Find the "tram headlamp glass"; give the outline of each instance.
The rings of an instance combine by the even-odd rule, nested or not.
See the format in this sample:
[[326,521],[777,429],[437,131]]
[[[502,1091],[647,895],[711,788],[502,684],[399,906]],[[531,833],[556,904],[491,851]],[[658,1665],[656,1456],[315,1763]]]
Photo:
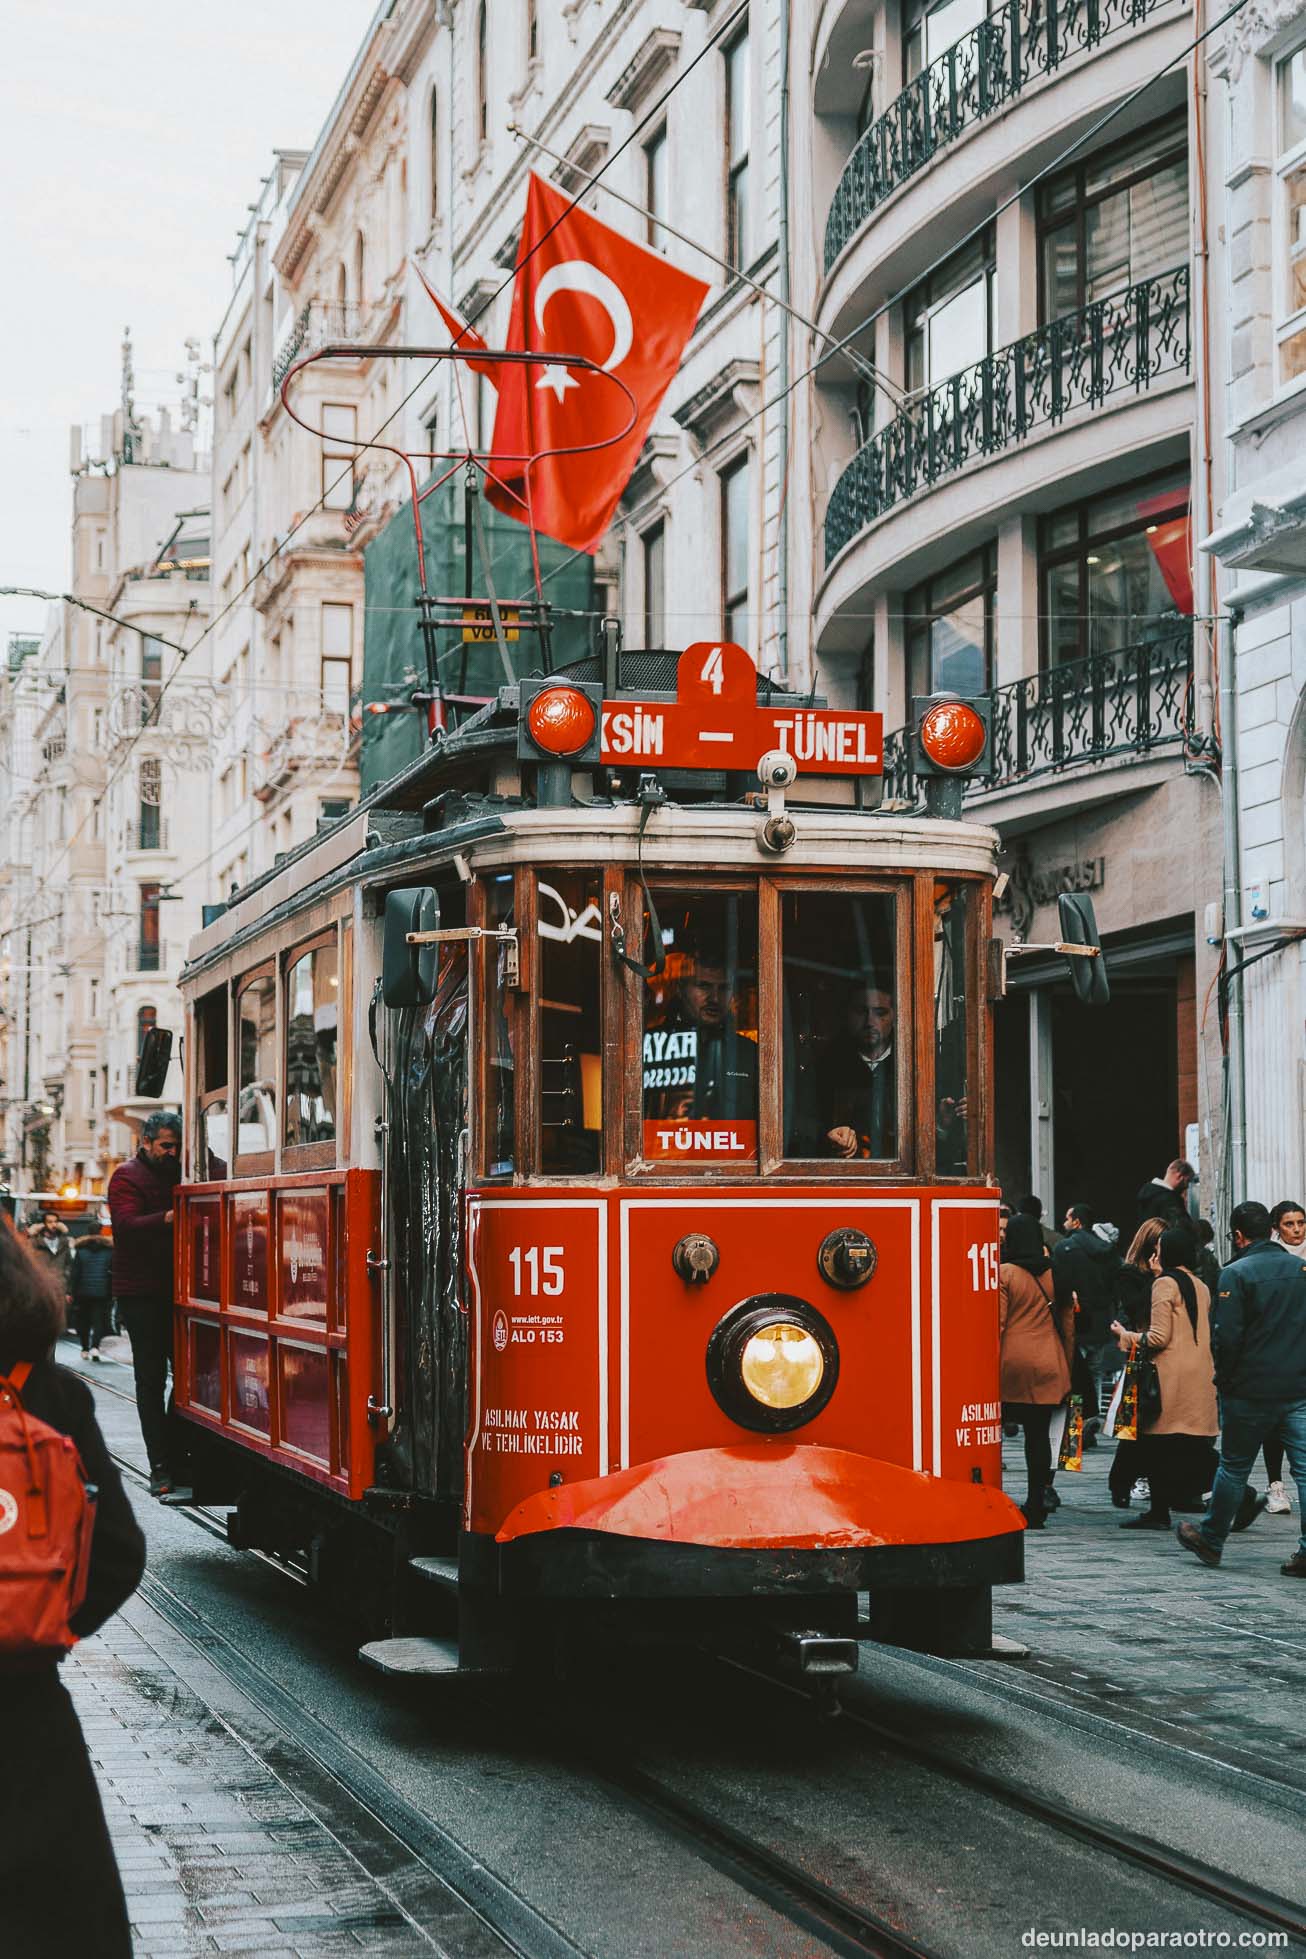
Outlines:
[[753,1399],[768,1408],[789,1410],[805,1404],[819,1391],[825,1372],[824,1356],[814,1335],[807,1329],[789,1322],[778,1322],[756,1330],[745,1343],[739,1362],[742,1383]]

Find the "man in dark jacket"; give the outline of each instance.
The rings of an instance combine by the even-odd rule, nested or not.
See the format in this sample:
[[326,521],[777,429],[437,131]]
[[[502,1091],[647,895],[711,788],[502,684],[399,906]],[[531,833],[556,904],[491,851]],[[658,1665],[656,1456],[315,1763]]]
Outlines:
[[145,1120],[138,1156],[118,1168],[109,1182],[108,1199],[113,1228],[112,1281],[121,1321],[131,1341],[139,1421],[149,1460],[151,1493],[158,1495],[179,1495],[182,1478],[181,1447],[168,1388],[173,1328],[173,1196],[180,1173],[180,1129],[178,1116],[158,1110]]
[[[1221,1271],[1212,1316],[1212,1343],[1222,1422],[1220,1463],[1208,1508],[1199,1525],[1179,1524],[1179,1541],[1206,1565],[1219,1565],[1227,1535],[1234,1524],[1256,1455],[1268,1433],[1278,1430],[1299,1489],[1306,1489],[1306,1265],[1287,1248],[1272,1242],[1269,1212],[1261,1203],[1247,1202],[1235,1207],[1230,1220],[1237,1261]],[[1296,1553],[1281,1568],[1284,1575],[1306,1578],[1306,1528]]]
[[1064,1218],[1064,1234],[1052,1252],[1052,1270],[1058,1306],[1066,1305],[1073,1295],[1076,1305],[1076,1345],[1083,1362],[1074,1388],[1084,1396],[1084,1414],[1088,1422],[1099,1418],[1098,1392],[1101,1383],[1119,1373],[1121,1361],[1118,1345],[1110,1329],[1116,1313],[1116,1277],[1121,1262],[1114,1245],[1095,1232],[1097,1213],[1084,1201],[1077,1200],[1069,1206]]
[[1153,1217],[1162,1217],[1167,1224],[1189,1223],[1187,1195],[1190,1186],[1199,1181],[1195,1167],[1184,1159],[1175,1159],[1168,1166],[1163,1177],[1149,1180],[1137,1193],[1138,1225]]
[[82,1358],[101,1363],[100,1341],[108,1331],[112,1292],[111,1266],[113,1253],[112,1240],[106,1235],[99,1234],[78,1240],[74,1253],[71,1283],[73,1320],[80,1342]]

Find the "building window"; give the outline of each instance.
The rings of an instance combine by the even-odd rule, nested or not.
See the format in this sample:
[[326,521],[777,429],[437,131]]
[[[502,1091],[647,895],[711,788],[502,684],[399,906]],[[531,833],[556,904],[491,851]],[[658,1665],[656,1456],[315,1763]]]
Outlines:
[[486,0],[480,0],[476,18],[476,126],[478,143],[483,145],[488,139],[488,80],[487,57],[487,11]]
[[138,1010],[136,1017],[136,1055],[138,1060],[143,1052],[146,1036],[156,1026],[158,1018],[157,1008],[152,1005],[143,1005]]
[[993,350],[996,318],[996,280],[993,226],[989,226],[980,236],[953,255],[911,291],[904,302],[904,323],[907,341],[907,385],[913,394],[934,386],[985,358]]
[[319,821],[323,823],[332,823],[347,815],[354,805],[348,798],[322,799],[319,806]]
[[731,43],[724,54],[726,91],[726,257],[736,269],[746,263],[748,253],[749,221],[750,64],[748,31],[746,27]]
[[138,781],[138,848],[143,849],[157,849],[161,845],[162,763],[156,758],[146,758],[140,765]]
[[366,247],[364,234],[360,229],[356,234],[354,249],[354,299],[360,307],[365,303],[366,291]]
[[98,1021],[100,1014],[100,992],[101,984],[99,978],[93,977],[89,980],[89,1017],[91,1021]]
[[139,933],[137,970],[145,972],[159,971],[161,966],[160,923],[159,897],[161,886],[156,881],[140,885],[139,912]]
[[162,691],[163,671],[163,648],[159,640],[143,636],[141,652],[141,719],[143,724],[153,723],[157,718]]
[[947,689],[967,696],[987,692],[992,685],[996,587],[996,547],[989,545],[955,563],[908,594],[904,604],[909,688],[913,697]]
[[356,408],[352,405],[325,404],[322,410],[322,426],[324,433],[322,456],[322,504],[326,510],[343,511],[351,507],[355,495],[354,472],[356,433]]
[[429,150],[430,214],[433,221],[439,216],[440,169],[439,152],[440,130],[439,102],[436,90],[432,88],[429,107]]
[[666,646],[665,591],[665,523],[660,521],[642,535],[644,582],[644,643],[646,647],[658,648]]
[[1077,311],[1099,298],[1170,271],[1187,261],[1189,236],[1186,120],[1182,111],[1129,139],[1118,141],[1041,186],[1039,193],[1040,289],[1041,320],[1047,322]]
[[720,475],[723,637],[728,641],[749,646],[749,605],[750,461],[746,455]]
[[1298,382],[1306,372],[1306,47],[1300,48],[1280,63],[1278,73],[1279,120],[1276,196],[1277,273],[1279,292],[1276,306],[1278,378],[1280,387]]
[[352,677],[352,631],[353,607],[346,605],[325,602],[322,607],[321,630],[321,677],[323,710],[327,712],[347,715],[349,711]]
[[336,275],[336,302],[339,316],[338,330],[343,331],[349,296],[347,267],[343,259],[338,263]]
[[923,0],[909,0],[903,12],[903,81],[909,83],[960,39],[979,25],[987,16],[986,0],[933,0],[933,4],[925,4]]
[[438,425],[439,421],[438,408],[433,408],[423,424],[425,439],[425,448],[428,457],[433,459],[438,450]]
[[87,1111],[88,1119],[93,1122],[97,1118],[98,1091],[99,1087],[98,1072],[94,1067],[87,1071]]
[[528,64],[534,64],[538,57],[538,9],[537,0],[525,0],[526,36],[526,48]]
[[1173,632],[1193,611],[1189,485],[1187,474],[1178,471],[1058,512],[1043,520],[1040,529],[1040,602],[1043,664],[1054,667],[1091,655],[1104,655],[1146,644]]
[[650,215],[647,224],[647,242],[656,249],[664,249],[667,234],[655,220],[667,218],[669,208],[669,150],[665,125],[645,146],[645,206]]

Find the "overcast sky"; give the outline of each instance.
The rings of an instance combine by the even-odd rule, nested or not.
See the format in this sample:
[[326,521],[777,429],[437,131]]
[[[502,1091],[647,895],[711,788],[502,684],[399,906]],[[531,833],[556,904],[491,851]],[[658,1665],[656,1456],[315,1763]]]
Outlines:
[[[0,25],[0,259],[4,268],[0,336],[0,585],[66,586],[69,556],[68,424],[97,422],[119,402],[123,327],[132,326],[139,406],[177,398],[186,337],[200,336],[206,361],[230,288],[229,254],[276,148],[311,147],[375,9],[375,0],[230,0],[221,7],[179,7],[174,0],[7,0]],[[34,602],[0,598],[0,632],[41,629],[45,607]]]

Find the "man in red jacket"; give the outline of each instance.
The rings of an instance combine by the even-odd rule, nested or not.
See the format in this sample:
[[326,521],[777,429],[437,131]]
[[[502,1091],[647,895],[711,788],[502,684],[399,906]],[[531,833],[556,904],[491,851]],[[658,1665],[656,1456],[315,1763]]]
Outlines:
[[132,1349],[138,1414],[149,1460],[152,1495],[180,1495],[181,1449],[167,1384],[172,1357],[173,1301],[173,1196],[180,1174],[180,1119],[168,1111],[156,1111],[146,1119],[137,1156],[114,1171],[107,1191],[114,1238],[112,1282],[120,1319],[129,1336]]

